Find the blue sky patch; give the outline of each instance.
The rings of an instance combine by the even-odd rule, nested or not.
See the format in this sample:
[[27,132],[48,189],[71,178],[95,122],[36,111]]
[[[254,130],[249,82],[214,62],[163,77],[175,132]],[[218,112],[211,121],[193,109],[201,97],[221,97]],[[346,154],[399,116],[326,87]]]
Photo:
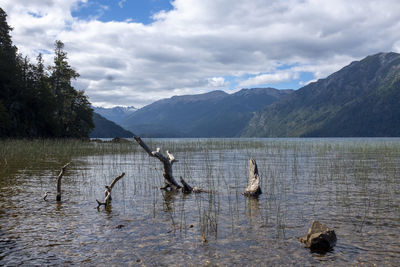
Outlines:
[[145,24],[149,24],[153,22],[152,16],[157,13],[163,10],[168,11],[173,9],[173,6],[171,5],[169,0],[118,0],[114,1],[108,0],[96,0],[90,1],[90,0],[86,3],[81,3],[77,9],[72,12],[72,16],[80,19],[87,20],[96,19],[103,22],[114,21],[131,21]]

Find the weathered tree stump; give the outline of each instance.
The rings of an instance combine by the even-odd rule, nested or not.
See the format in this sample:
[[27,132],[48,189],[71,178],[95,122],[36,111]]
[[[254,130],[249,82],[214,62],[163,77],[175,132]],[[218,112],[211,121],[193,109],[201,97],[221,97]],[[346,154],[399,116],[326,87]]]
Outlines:
[[96,199],[96,201],[98,204],[98,208],[102,205],[103,205],[107,207],[112,199],[111,194],[112,189],[118,180],[120,180],[123,176],[124,178],[125,173],[122,173],[121,175],[115,178],[109,186],[107,185],[105,185],[106,190],[105,191],[105,197],[104,202],[100,202],[100,201]]
[[308,230],[308,234],[305,236],[300,238],[300,241],[305,244],[307,248],[314,252],[322,252],[320,253],[326,252],[332,249],[336,244],[337,238],[334,230],[321,223],[317,221],[313,221],[311,228]]
[[144,143],[140,137],[136,136],[134,138],[139,145],[147,152],[149,156],[154,157],[160,160],[163,164],[164,169],[163,171],[163,175],[165,183],[165,186],[160,189],[165,189],[170,188],[173,190],[177,190],[181,188],[182,187],[178,184],[173,176],[172,171],[172,167],[173,163],[177,161],[173,155],[167,150],[166,153],[167,153],[167,157],[160,153],[160,147],[159,149],[158,147],[156,151],[153,151]]
[[250,158],[249,163],[249,181],[248,185],[243,193],[243,195],[248,196],[255,197],[259,196],[262,192],[260,186],[260,179],[256,162],[253,158]]
[[61,179],[63,176],[68,165],[69,167],[70,163],[70,162],[66,164],[62,167],[62,168],[58,176],[57,181],[57,190],[56,201],[61,201]]

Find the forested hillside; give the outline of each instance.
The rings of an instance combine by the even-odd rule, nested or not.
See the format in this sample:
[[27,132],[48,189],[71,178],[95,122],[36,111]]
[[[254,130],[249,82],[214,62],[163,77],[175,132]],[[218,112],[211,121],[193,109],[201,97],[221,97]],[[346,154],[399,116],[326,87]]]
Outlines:
[[0,137],[67,137],[82,138],[87,137],[93,128],[92,111],[89,101],[83,91],[77,91],[71,84],[72,80],[76,79],[79,75],[69,64],[67,60],[67,54],[64,50],[64,44],[60,41],[55,41],[54,61],[52,66],[45,67],[41,53],[38,55],[35,63],[30,62],[28,58],[18,53],[17,47],[13,45],[10,34],[11,29],[6,20],[7,15],[0,7]]
[[93,120],[95,127],[91,133],[90,132],[89,137],[94,138],[114,138],[118,137],[123,138],[131,138],[135,135],[133,133],[124,129],[115,123],[94,112],[93,115]]
[[360,61],[356,61],[327,77],[297,90],[286,98],[269,106],[255,115],[242,135],[246,136],[275,137],[364,137],[391,137],[400,136],[400,54],[392,53],[381,53],[369,56]]

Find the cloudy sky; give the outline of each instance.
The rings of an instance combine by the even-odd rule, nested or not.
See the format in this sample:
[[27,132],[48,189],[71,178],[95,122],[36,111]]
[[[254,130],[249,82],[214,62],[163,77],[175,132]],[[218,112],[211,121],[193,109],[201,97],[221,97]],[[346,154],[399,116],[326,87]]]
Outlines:
[[230,93],[242,88],[268,87],[297,89],[315,79],[323,78],[351,62],[379,52],[400,51],[400,1],[396,0],[245,0],[41,0],[0,0],[0,6],[8,13],[8,22],[13,28],[12,37],[20,52],[34,60],[39,52],[43,53],[48,64],[52,63],[54,40],[62,40],[68,53],[69,62],[82,76],[74,83],[77,89],[84,90],[94,105],[111,107],[117,105],[141,107],[156,100],[176,95],[201,93],[219,89]]

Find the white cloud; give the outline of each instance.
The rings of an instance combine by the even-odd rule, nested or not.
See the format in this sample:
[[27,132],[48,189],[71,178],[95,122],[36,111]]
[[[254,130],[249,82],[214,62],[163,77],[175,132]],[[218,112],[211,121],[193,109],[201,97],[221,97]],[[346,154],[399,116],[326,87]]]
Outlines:
[[392,47],[393,52],[400,53],[400,40],[398,41],[397,42],[393,44],[393,49]]
[[122,0],[118,2],[119,7],[122,8],[123,8],[125,3],[126,3],[127,0]]
[[[400,0],[334,0],[330,1],[314,0],[303,0],[271,1],[255,0],[242,1],[236,0],[176,0],[172,2],[173,9],[154,14],[155,23],[147,25],[130,21],[116,22],[101,22],[96,16],[84,21],[71,16],[71,12],[83,5],[89,5],[91,0],[3,0],[1,5],[8,15],[8,22],[15,29],[12,33],[13,40],[22,53],[34,59],[40,50],[52,50],[56,39],[63,40],[71,64],[81,75],[75,86],[85,90],[94,104],[114,105],[118,104],[142,106],[160,98],[180,94],[204,92],[229,85],[223,77],[232,77],[240,86],[293,80],[294,75],[303,71],[311,71],[316,79],[324,77],[355,60],[381,51],[400,50]],[[284,65],[295,66],[287,70],[277,69]],[[51,63],[52,55],[45,55],[46,63]],[[255,76],[247,80],[242,77]]]
[[301,81],[300,80],[299,85],[304,86],[308,85],[309,84],[317,81],[317,79],[311,79],[313,80],[305,81]]
[[298,74],[287,71],[279,71],[279,72],[264,74],[258,75],[254,77],[252,77],[239,83],[239,86],[244,87],[254,86],[266,84],[275,84],[288,81],[292,79],[296,79],[298,78]]
[[211,87],[222,87],[227,86],[228,83],[227,83],[223,77],[212,77],[214,78],[209,78],[208,81],[208,85]]

